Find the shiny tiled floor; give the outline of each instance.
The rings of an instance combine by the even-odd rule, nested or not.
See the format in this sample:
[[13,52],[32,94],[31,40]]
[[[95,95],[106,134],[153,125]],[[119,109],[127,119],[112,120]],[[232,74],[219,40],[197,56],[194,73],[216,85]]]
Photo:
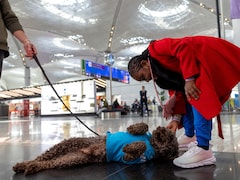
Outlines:
[[[212,148],[217,159],[216,165],[203,167],[192,169],[182,169],[174,166],[171,161],[153,161],[139,165],[126,165],[119,163],[109,163],[94,165],[88,165],[75,168],[67,169],[47,170],[34,175],[26,176],[19,174],[15,174],[11,169],[14,164],[23,160],[27,160],[32,159],[53,145],[66,138],[77,136],[96,136],[82,125],[73,117],[68,116],[62,117],[39,117],[19,118],[15,117],[5,118],[0,118],[0,180],[6,180],[10,179],[17,180],[27,179],[36,180],[49,180],[60,179],[77,180],[106,179],[122,180],[133,179],[144,179],[149,180],[160,179],[172,180],[176,179],[201,180],[211,180],[215,179],[220,180],[224,180],[228,179],[235,180],[240,179],[240,114],[236,113],[223,113],[221,116],[225,139],[223,140],[217,137],[217,126],[214,120],[212,146]],[[116,131],[125,131],[126,127],[134,123],[142,121],[148,123],[150,130],[154,129],[158,125],[162,126],[166,125],[166,121],[162,119],[155,110],[149,117],[141,117],[136,114],[132,114],[124,116],[120,119],[116,119],[102,120],[94,116],[78,116],[90,128],[99,134],[103,134],[107,131],[115,132]],[[177,132],[177,137],[184,132],[181,130]]]

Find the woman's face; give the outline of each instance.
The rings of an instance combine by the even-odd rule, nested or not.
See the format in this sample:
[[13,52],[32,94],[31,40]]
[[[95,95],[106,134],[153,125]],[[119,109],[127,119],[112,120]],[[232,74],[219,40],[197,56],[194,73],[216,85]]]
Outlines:
[[131,77],[134,79],[138,81],[144,81],[148,82],[152,79],[150,69],[148,62],[149,61],[143,60],[142,59],[141,66],[142,66],[139,71],[138,71]]

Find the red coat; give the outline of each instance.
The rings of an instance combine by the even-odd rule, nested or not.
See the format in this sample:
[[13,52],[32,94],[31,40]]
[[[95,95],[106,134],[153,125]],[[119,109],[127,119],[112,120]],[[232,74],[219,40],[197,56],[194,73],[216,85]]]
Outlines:
[[188,101],[207,119],[210,119],[219,114],[225,101],[228,99],[232,89],[240,80],[240,49],[236,46],[225,40],[219,38],[199,36],[194,37],[176,38],[177,39],[167,38],[155,41],[149,45],[148,49],[149,49],[150,56],[157,60],[163,67],[181,73],[185,79],[193,76],[197,76],[196,81],[196,86],[201,90],[200,98],[197,100],[192,100]]
[[186,98],[183,94],[182,92],[176,92],[174,90],[170,90],[168,91],[170,96],[172,96],[175,92],[176,97],[176,100],[175,105],[172,110],[173,111],[172,113],[173,115],[177,114],[181,114],[182,115],[186,114],[186,103],[187,99]]

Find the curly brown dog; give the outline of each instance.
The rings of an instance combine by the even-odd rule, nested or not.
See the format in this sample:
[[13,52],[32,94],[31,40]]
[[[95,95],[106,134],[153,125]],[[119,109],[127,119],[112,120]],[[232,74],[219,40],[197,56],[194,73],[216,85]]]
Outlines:
[[178,145],[176,137],[170,130],[160,126],[155,130],[153,130],[152,134],[148,132],[148,125],[144,123],[139,123],[131,125],[127,128],[127,132],[119,132],[113,133],[107,132],[106,136],[93,137],[87,138],[72,138],[63,141],[55,145],[45,152],[33,160],[18,163],[12,168],[16,173],[33,174],[43,170],[57,168],[68,168],[89,163],[98,163],[114,161],[122,162],[128,164],[132,164],[143,163],[154,158],[169,159],[173,159],[178,156]]

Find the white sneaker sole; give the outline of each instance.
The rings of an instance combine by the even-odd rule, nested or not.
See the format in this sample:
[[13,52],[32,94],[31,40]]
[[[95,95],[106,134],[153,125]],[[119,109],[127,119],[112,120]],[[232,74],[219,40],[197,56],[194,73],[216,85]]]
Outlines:
[[179,151],[187,151],[189,149],[188,146],[182,146],[184,147],[179,147]]
[[173,164],[179,167],[184,168],[194,168],[208,165],[212,165],[215,164],[216,160],[216,159],[214,156],[210,158],[205,160],[190,164],[183,164],[173,161]]

